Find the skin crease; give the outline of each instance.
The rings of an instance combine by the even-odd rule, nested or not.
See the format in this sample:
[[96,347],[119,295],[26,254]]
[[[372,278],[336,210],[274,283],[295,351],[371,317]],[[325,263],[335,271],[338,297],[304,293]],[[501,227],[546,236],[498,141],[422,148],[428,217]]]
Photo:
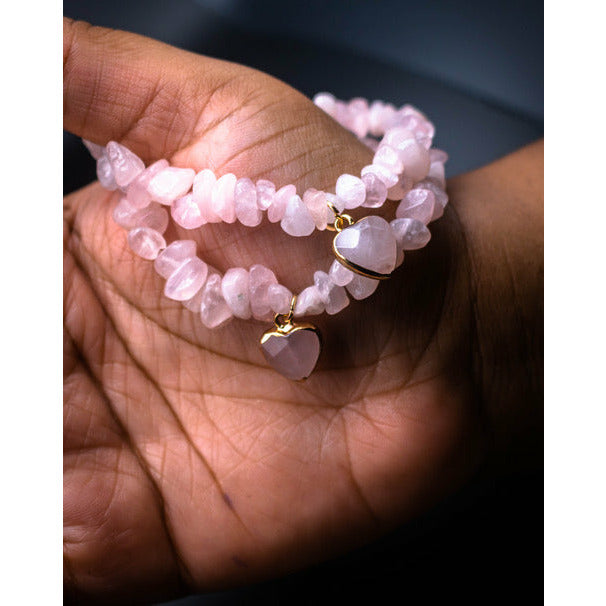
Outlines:
[[[257,344],[266,324],[236,320],[221,329],[207,330],[196,315],[162,296],[163,281],[148,263],[128,250],[125,232],[110,219],[118,197],[94,183],[64,199],[64,561],[66,600],[139,601],[167,599],[190,591],[212,590],[283,574],[344,551],[404,522],[459,486],[487,460],[526,465],[539,449],[541,415],[542,325],[542,143],[537,143],[481,169],[448,181],[451,201],[443,218],[431,226],[432,240],[426,249],[408,253],[404,264],[370,299],[353,303],[338,316],[313,318],[324,334],[325,347],[316,371],[305,383],[292,383],[267,368]],[[64,27],[64,128],[102,145],[112,138],[126,145],[147,163],[165,157],[174,165],[294,184],[301,193],[308,187],[331,189],[340,173],[356,173],[372,160],[369,151],[301,94],[269,76],[244,67],[191,54],[142,37],[65,20]],[[170,226],[166,238],[195,238],[199,256],[218,269],[262,263],[273,269],[281,282],[295,291],[311,283],[313,271],[330,267],[332,235],[324,231],[298,240],[265,221],[257,228],[217,224],[191,232]],[[382,213],[394,215],[389,202]]]

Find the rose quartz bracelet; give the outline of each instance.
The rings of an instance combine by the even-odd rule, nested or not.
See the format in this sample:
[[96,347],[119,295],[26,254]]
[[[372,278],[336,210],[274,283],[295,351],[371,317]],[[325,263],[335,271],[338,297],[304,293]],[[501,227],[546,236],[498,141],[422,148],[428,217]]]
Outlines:
[[[298,380],[308,377],[315,367],[321,348],[320,332],[313,324],[294,320],[302,316],[338,313],[350,303],[347,293],[357,300],[367,298],[404,260],[404,251],[425,247],[431,236],[426,224],[442,216],[447,200],[444,169],[447,153],[431,148],[435,128],[422,113],[408,104],[400,108],[376,100],[370,104],[360,97],[344,103],[325,92],[314,96],[315,104],[352,132],[376,153],[371,164],[362,169],[360,177],[344,173],[337,180],[334,193],[309,189],[299,196],[294,185],[286,185],[278,189],[268,180],[253,181],[228,173],[217,178],[209,168],[197,173],[191,168],[172,167],[164,159],[147,166],[127,148],[113,141],[104,146],[83,141],[97,162],[97,176],[103,187],[124,193],[113,212],[114,221],[128,231],[128,245],[138,256],[153,261],[156,272],[166,280],[163,294],[199,314],[206,328],[220,327],[233,317],[275,322],[261,337],[261,347],[267,361],[285,377]],[[167,245],[163,236],[169,221],[167,206],[175,223],[185,229],[197,229],[209,223],[237,221],[252,228],[262,223],[264,211],[269,222],[278,222],[287,234],[297,237],[309,236],[315,229],[336,231],[332,246],[335,258],[328,271],[315,271],[312,284],[296,295],[278,281],[270,269],[258,264],[248,268],[230,268],[223,275],[196,256],[196,243],[192,240],[177,240]],[[399,201],[392,223],[374,214],[355,221],[344,210],[381,207],[387,199]]]

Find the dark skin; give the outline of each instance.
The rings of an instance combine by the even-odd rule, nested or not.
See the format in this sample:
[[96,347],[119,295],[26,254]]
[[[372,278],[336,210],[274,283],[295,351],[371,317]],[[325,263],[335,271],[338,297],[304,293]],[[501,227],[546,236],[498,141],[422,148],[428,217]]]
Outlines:
[[[347,550],[411,518],[459,486],[488,460],[524,464],[540,450],[542,339],[542,143],[537,143],[483,168],[448,181],[451,201],[443,218],[432,226],[432,240],[426,249],[409,253],[403,266],[369,300],[353,303],[336,317],[317,317],[326,345],[315,373],[305,383],[292,383],[268,369],[257,344],[265,324],[237,320],[218,330],[207,330],[193,313],[162,296],[162,281],[150,264],[129,252],[124,231],[112,222],[111,211],[118,198],[95,183],[65,198],[64,335],[64,566],[66,597],[93,600],[161,600],[191,591],[211,590],[279,575]],[[356,173],[372,159],[369,151],[301,94],[273,78],[248,68],[191,54],[142,37],[64,21],[64,127],[72,133],[101,144],[113,139],[125,144],[148,163],[164,157],[175,165],[295,184],[300,192],[310,187],[329,189],[342,172]],[[200,257],[219,269],[265,263],[293,292],[309,283],[314,270],[330,266],[330,233],[299,239],[290,238],[266,221],[256,230],[236,225],[208,225],[193,233],[170,227],[166,238],[195,237]]]

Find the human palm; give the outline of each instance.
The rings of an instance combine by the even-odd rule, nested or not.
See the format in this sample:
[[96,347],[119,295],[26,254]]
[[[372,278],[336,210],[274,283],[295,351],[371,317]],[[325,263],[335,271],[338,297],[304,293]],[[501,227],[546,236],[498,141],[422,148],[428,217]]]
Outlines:
[[[65,256],[64,543],[66,587],[74,596],[151,598],[214,588],[280,574],[334,554],[379,533],[430,504],[472,472],[484,451],[486,403],[476,364],[478,345],[478,302],[470,293],[476,288],[473,238],[454,204],[436,225],[429,248],[408,255],[403,267],[366,302],[354,302],[338,316],[316,319],[326,342],[317,369],[305,383],[292,383],[267,367],[258,345],[265,324],[235,320],[219,329],[207,330],[195,314],[162,295],[162,281],[149,263],[130,253],[124,232],[110,217],[118,197],[95,183],[65,198]],[[65,128],[98,144],[117,139],[149,162],[165,157],[174,165],[272,180],[279,186],[293,182],[301,192],[309,187],[329,188],[339,174],[359,171],[371,158],[366,148],[294,90],[263,74],[243,67],[192,55],[139,37],[66,22],[64,58]],[[331,262],[331,235],[325,232],[294,239],[266,221],[256,229],[213,223],[191,233],[171,225],[166,238],[195,238],[201,258],[219,269],[261,263],[273,269],[281,282],[296,291],[310,282],[315,269],[326,269]]]

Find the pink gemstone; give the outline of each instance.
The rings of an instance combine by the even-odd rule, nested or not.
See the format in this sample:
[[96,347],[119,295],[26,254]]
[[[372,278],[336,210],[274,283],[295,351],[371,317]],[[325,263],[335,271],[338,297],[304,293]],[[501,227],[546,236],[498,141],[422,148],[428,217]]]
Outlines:
[[444,164],[441,162],[432,162],[428,174],[428,178],[434,179],[440,186],[440,187],[445,188],[446,185]]
[[106,189],[112,191],[118,188],[114,176],[113,171],[108,158],[106,154],[103,154],[97,161],[96,167],[97,177],[101,185]]
[[227,322],[232,316],[232,312],[223,297],[221,290],[221,275],[217,273],[213,273],[207,280],[202,289],[202,294],[200,308],[201,319],[204,325],[209,328],[215,328]]
[[254,227],[260,224],[262,220],[262,213],[257,204],[257,190],[251,179],[247,178],[240,178],[235,184],[235,214],[238,220],[245,226]]
[[395,127],[390,129],[386,132],[384,137],[381,143],[388,145],[397,150],[406,142],[415,139],[415,136],[413,132],[405,128],[401,127]]
[[145,259],[154,260],[162,249],[166,247],[166,243],[162,235],[158,232],[150,228],[144,227],[139,227],[129,231],[127,239],[129,246],[136,254]]
[[372,164],[363,168],[361,172],[362,177],[369,173],[375,174],[378,178],[382,180],[388,189],[389,188],[395,185],[398,181],[398,176],[393,173],[383,166],[379,165]]
[[404,174],[415,182],[422,180],[427,176],[430,166],[429,152],[415,140],[410,140],[405,142],[399,147],[398,152],[404,165]]
[[349,299],[343,287],[335,284],[328,274],[322,271],[316,271],[314,274],[314,283],[318,290],[322,298],[325,305],[326,314],[333,315],[339,312],[349,304]]
[[448,202],[448,196],[445,190],[438,185],[433,179],[428,178],[419,183],[415,187],[428,189],[433,192],[435,197],[434,212],[431,221],[433,221],[441,217]]
[[164,234],[167,228],[169,219],[167,211],[160,205],[156,203],[152,203],[142,209],[133,208],[127,198],[123,197],[113,211],[113,217],[115,222],[122,227],[129,230],[139,227],[147,227]]
[[319,191],[312,188],[304,192],[303,202],[309,211],[311,216],[314,221],[316,229],[321,230],[326,229],[327,223],[330,216],[331,212],[327,205],[326,195],[323,191]]
[[338,260],[334,260],[331,266],[329,271],[329,275],[332,281],[337,285],[342,286],[346,286],[352,280],[355,275],[352,271],[343,266]]
[[379,147],[373,158],[373,164],[377,165],[381,165],[388,169],[392,173],[398,175],[403,172],[404,166],[397,151],[392,147],[386,144],[382,143]]
[[415,188],[409,191],[403,198],[396,211],[396,218],[411,218],[416,219],[426,224],[430,222],[434,212],[435,196],[430,189]]
[[192,240],[175,240],[163,250],[154,261],[154,268],[159,275],[166,279],[184,263],[196,255],[196,243]]
[[126,196],[131,205],[137,208],[143,208],[150,204],[152,200],[151,194],[147,190],[149,183],[154,176],[169,166],[168,160],[163,159],[154,163],[138,175],[128,186],[126,192]]
[[154,200],[166,205],[170,205],[176,199],[184,196],[190,189],[193,183],[195,175],[195,170],[187,168],[168,167],[156,174],[150,181],[148,186],[148,190]]
[[411,188],[413,184],[412,180],[405,173],[400,176],[398,182],[392,187],[388,189],[387,196],[390,200],[401,200]]
[[264,337],[261,348],[266,360],[275,370],[287,378],[293,380],[302,380],[309,376],[315,367],[320,353],[320,340],[318,335],[315,331],[308,329],[295,330],[285,335],[274,334]]
[[221,285],[221,291],[224,299],[235,316],[242,319],[248,319],[251,317],[250,294],[249,282],[250,280],[249,273],[245,268],[236,267],[228,270],[223,277]]
[[209,223],[216,223],[222,220],[214,211],[212,205],[212,197],[214,186],[217,180],[213,172],[209,169],[204,169],[195,175],[192,190],[193,197],[200,209],[201,214],[205,221]]
[[268,290],[270,285],[278,283],[275,274],[268,268],[260,264],[254,264],[249,271],[249,286],[251,310],[254,318],[260,320],[270,319],[271,313],[271,307],[268,297]]
[[337,179],[336,186],[336,194],[339,199],[343,201],[345,209],[351,209],[359,207],[364,203],[366,195],[366,189],[364,184],[361,179],[349,174],[343,174]]
[[366,197],[363,207],[375,208],[380,207],[385,201],[387,197],[387,187],[375,173],[369,172],[361,177],[366,189]]
[[237,180],[234,174],[228,173],[219,177],[213,187],[211,199],[212,210],[221,220],[227,223],[234,223],[236,219],[236,212],[234,200],[236,182]]
[[183,301],[191,299],[200,289],[206,280],[208,272],[208,266],[196,256],[186,261],[171,274],[165,285],[164,292],[165,296],[171,299],[179,301]]
[[292,236],[299,237],[307,236],[314,232],[315,226],[314,220],[309,211],[298,195],[292,196],[287,205],[281,223],[282,229],[288,234]]
[[257,206],[262,211],[266,211],[271,205],[276,192],[275,185],[269,180],[260,179],[256,182],[257,200]]
[[413,250],[422,248],[429,242],[431,235],[425,224],[415,219],[407,218],[394,219],[390,224],[396,238],[398,248],[404,250]]
[[281,314],[288,314],[292,298],[292,292],[284,286],[276,283],[277,284],[269,284],[267,292],[267,299],[270,307],[274,313]]
[[382,133],[382,127],[381,123],[385,105],[382,101],[374,101],[370,104],[368,116],[369,128],[369,132],[372,136],[379,137]]
[[119,187],[124,188],[144,170],[145,166],[142,160],[132,152],[125,147],[114,141],[110,141],[106,147],[107,156],[111,165],[116,183]]
[[346,287],[347,290],[355,300],[360,300],[366,298],[375,292],[378,286],[379,282],[378,280],[371,279],[361,275],[355,274],[352,280]]
[[272,203],[268,209],[267,214],[268,220],[273,223],[281,221],[284,215],[288,202],[296,193],[296,189],[294,185],[290,184],[279,189],[276,193],[272,202]]
[[380,217],[372,215],[362,219],[338,233],[334,240],[334,247],[338,253],[348,261],[364,269],[381,274],[389,274],[394,270],[397,251],[396,240],[389,223]]
[[90,141],[82,139],[82,142],[89,152],[94,159],[97,160],[103,155],[105,151],[105,147],[101,145],[96,144]]
[[321,295],[316,285],[313,285],[306,288],[297,295],[294,311],[294,315],[298,317],[305,315],[314,315],[322,313],[325,309],[325,305]]
[[171,206],[171,215],[176,223],[180,226],[186,229],[197,229],[206,223],[198,205],[194,200],[192,193],[189,193],[173,202]]
[[429,150],[430,159],[431,163],[438,162],[445,164],[448,159],[448,155],[445,151],[435,148]]
[[318,93],[314,96],[313,101],[314,104],[325,112],[330,115],[334,115],[336,108],[336,100],[334,96],[330,93],[322,92],[323,93]]

